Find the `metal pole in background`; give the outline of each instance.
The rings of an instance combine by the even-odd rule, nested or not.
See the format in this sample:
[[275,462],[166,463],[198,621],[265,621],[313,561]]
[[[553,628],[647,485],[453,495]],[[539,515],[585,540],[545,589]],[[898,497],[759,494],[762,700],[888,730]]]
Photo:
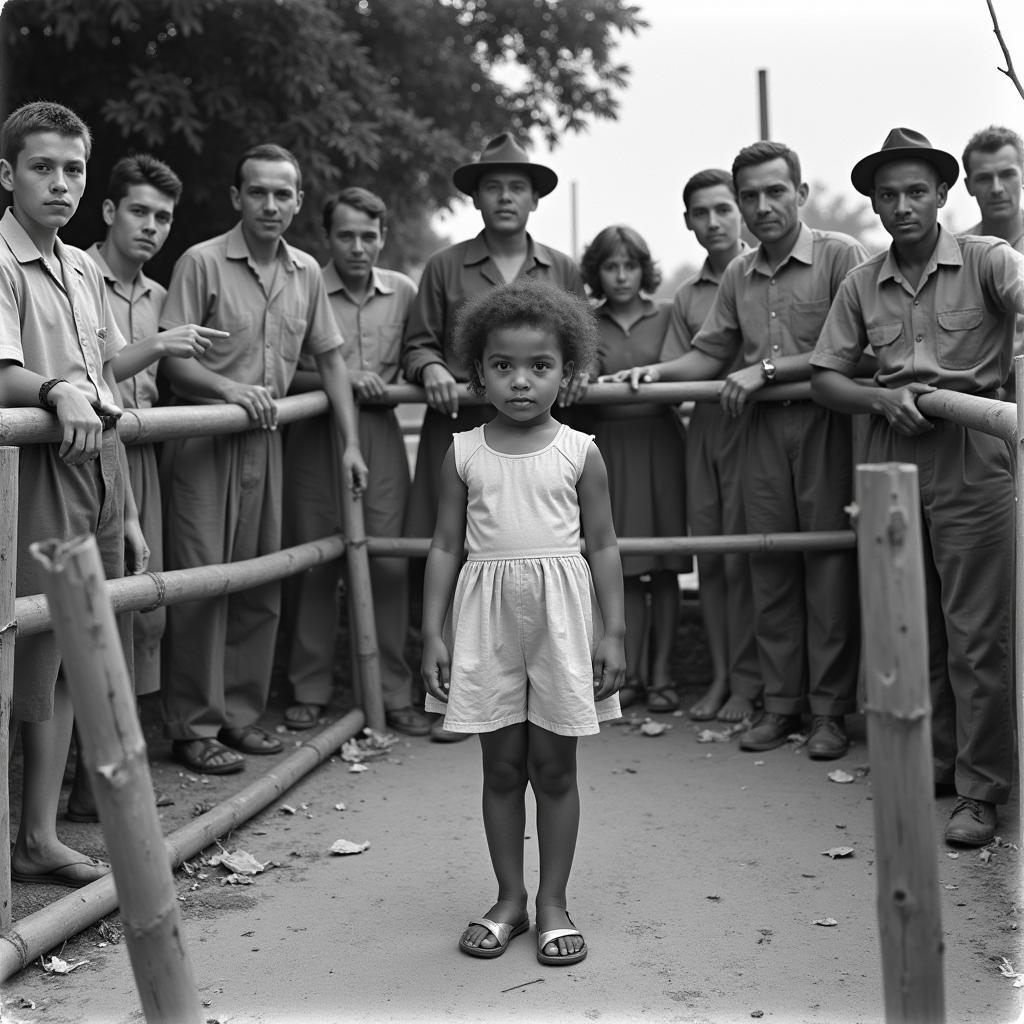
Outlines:
[[763,141],[770,139],[767,82],[767,69],[758,69],[759,117],[759,138]]

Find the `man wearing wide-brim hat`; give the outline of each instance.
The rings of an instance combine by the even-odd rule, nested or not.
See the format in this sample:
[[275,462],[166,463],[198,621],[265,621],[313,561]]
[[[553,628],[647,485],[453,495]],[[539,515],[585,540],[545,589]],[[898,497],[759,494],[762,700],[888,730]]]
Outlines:
[[[996,830],[996,806],[1009,800],[1013,762],[1011,636],[1014,494],[1011,455],[1003,440],[942,419],[928,420],[917,407],[917,395],[939,388],[992,398],[1007,376],[1012,352],[1015,313],[1024,312],[1024,260],[1000,239],[948,233],[937,220],[960,170],[957,160],[915,130],[894,127],[880,149],[857,162],[850,177],[856,189],[867,196],[893,242],[889,249],[851,271],[837,294],[812,357],[814,397],[840,412],[869,413],[866,441],[869,462],[908,462],[918,466],[925,548],[935,793],[957,795],[944,836],[950,844],[978,846],[991,842]],[[878,362],[872,387],[852,382],[854,368],[869,344]]]
[[[539,200],[553,191],[559,181],[554,170],[531,160],[523,147],[507,132],[488,141],[478,159],[455,169],[452,183],[471,199],[481,215],[484,227],[475,237],[453,245],[431,256],[424,268],[417,297],[411,311],[402,346],[402,368],[407,381],[424,386],[428,407],[423,423],[405,530],[407,536],[429,536],[433,533],[439,492],[438,481],[442,462],[454,432],[469,430],[494,416],[490,406],[465,406],[467,371],[456,363],[451,350],[456,314],[466,301],[503,283],[523,276],[548,280],[583,298],[585,291],[576,263],[568,256],[538,242],[527,232],[527,223]],[[585,385],[585,380],[574,380],[566,400],[571,401]],[[445,734],[437,728],[434,739],[465,739],[465,734]]]

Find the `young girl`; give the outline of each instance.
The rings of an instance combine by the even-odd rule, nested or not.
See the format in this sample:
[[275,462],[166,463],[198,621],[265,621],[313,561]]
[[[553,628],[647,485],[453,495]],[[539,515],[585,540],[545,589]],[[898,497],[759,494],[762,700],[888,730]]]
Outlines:
[[[597,406],[596,442],[607,460],[614,527],[620,537],[680,536],[686,533],[685,438],[682,426],[669,405],[633,404]],[[671,309],[644,296],[656,289],[661,279],[645,240],[634,229],[616,224],[601,231],[585,251],[580,264],[584,280],[594,298],[602,300],[596,311],[598,319],[598,373],[605,375],[650,361],[660,361]],[[622,708],[638,700],[646,685],[648,711],[665,713],[677,710],[681,705],[671,677],[670,664],[679,611],[678,574],[692,569],[689,556],[666,554],[625,555],[624,559],[627,680],[619,695]],[[649,620],[647,614],[645,576],[649,576],[651,601]]]
[[[524,872],[525,792],[529,782],[536,798],[540,877],[536,899],[537,957],[543,964],[570,965],[586,958],[587,944],[566,913],[566,892],[578,831],[577,736],[599,732],[599,721],[620,717],[616,694],[624,675],[622,576],[602,457],[590,437],[555,421],[550,410],[575,370],[586,367],[595,346],[594,320],[583,302],[551,284],[526,279],[495,288],[468,304],[457,327],[455,350],[470,372],[470,387],[495,407],[494,420],[456,436],[444,460],[437,523],[427,562],[424,587],[422,676],[427,690],[426,710],[444,713],[446,730],[480,734],[483,768],[483,818],[489,852],[498,883],[497,903],[463,932],[458,947],[467,954],[488,959],[502,955],[510,939],[529,928]],[[586,561],[580,554],[581,524],[587,540]]]

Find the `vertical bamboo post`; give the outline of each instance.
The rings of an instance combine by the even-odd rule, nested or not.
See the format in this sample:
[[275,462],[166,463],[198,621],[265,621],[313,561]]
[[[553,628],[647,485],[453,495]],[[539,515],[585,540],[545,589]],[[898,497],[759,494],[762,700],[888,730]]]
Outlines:
[[342,480],[338,488],[346,542],[345,557],[347,562],[351,635],[354,644],[362,704],[368,726],[375,730],[384,731],[386,727],[377,639],[362,503],[352,492],[346,481]]
[[182,935],[177,895],[157,813],[145,745],[135,708],[135,701],[95,539],[89,535],[64,542],[50,541],[33,544],[30,550],[46,571],[45,589],[81,735],[84,760],[94,792],[122,912],[128,949],[146,1020],[155,1024],[199,1024],[204,1020],[190,959]]
[[941,1024],[945,1021],[942,933],[934,832],[934,803],[928,677],[928,642],[917,468],[911,464],[858,465],[856,473],[856,524],[864,638],[863,655],[866,679],[868,740],[872,780],[878,878],[877,903],[887,1024]]
[[10,810],[9,787],[10,731],[14,668],[16,569],[16,548],[18,489],[18,447],[2,446],[0,450],[0,932],[9,929],[12,920],[10,844]]

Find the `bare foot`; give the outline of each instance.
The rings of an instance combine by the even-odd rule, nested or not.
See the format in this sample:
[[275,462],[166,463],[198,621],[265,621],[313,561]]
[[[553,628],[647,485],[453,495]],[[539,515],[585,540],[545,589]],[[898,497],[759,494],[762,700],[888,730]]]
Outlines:
[[753,701],[749,698],[733,693],[717,712],[717,719],[724,722],[739,723],[752,718],[755,711]]
[[726,681],[715,679],[709,686],[704,696],[689,709],[689,716],[696,721],[708,721],[713,719],[726,701],[729,695],[728,687]]
[[[517,925],[527,918],[525,894],[521,900],[498,900],[483,917],[497,924],[503,923]],[[460,940],[461,944],[482,949],[492,949],[497,947],[498,943],[494,935],[484,927],[477,925],[470,925],[464,932]]]
[[[561,929],[576,929],[564,908],[554,906],[538,906],[536,910],[538,935],[544,932]],[[548,956],[567,956],[579,953],[586,947],[586,943],[582,935],[576,934],[557,938],[547,944],[539,951]]]

